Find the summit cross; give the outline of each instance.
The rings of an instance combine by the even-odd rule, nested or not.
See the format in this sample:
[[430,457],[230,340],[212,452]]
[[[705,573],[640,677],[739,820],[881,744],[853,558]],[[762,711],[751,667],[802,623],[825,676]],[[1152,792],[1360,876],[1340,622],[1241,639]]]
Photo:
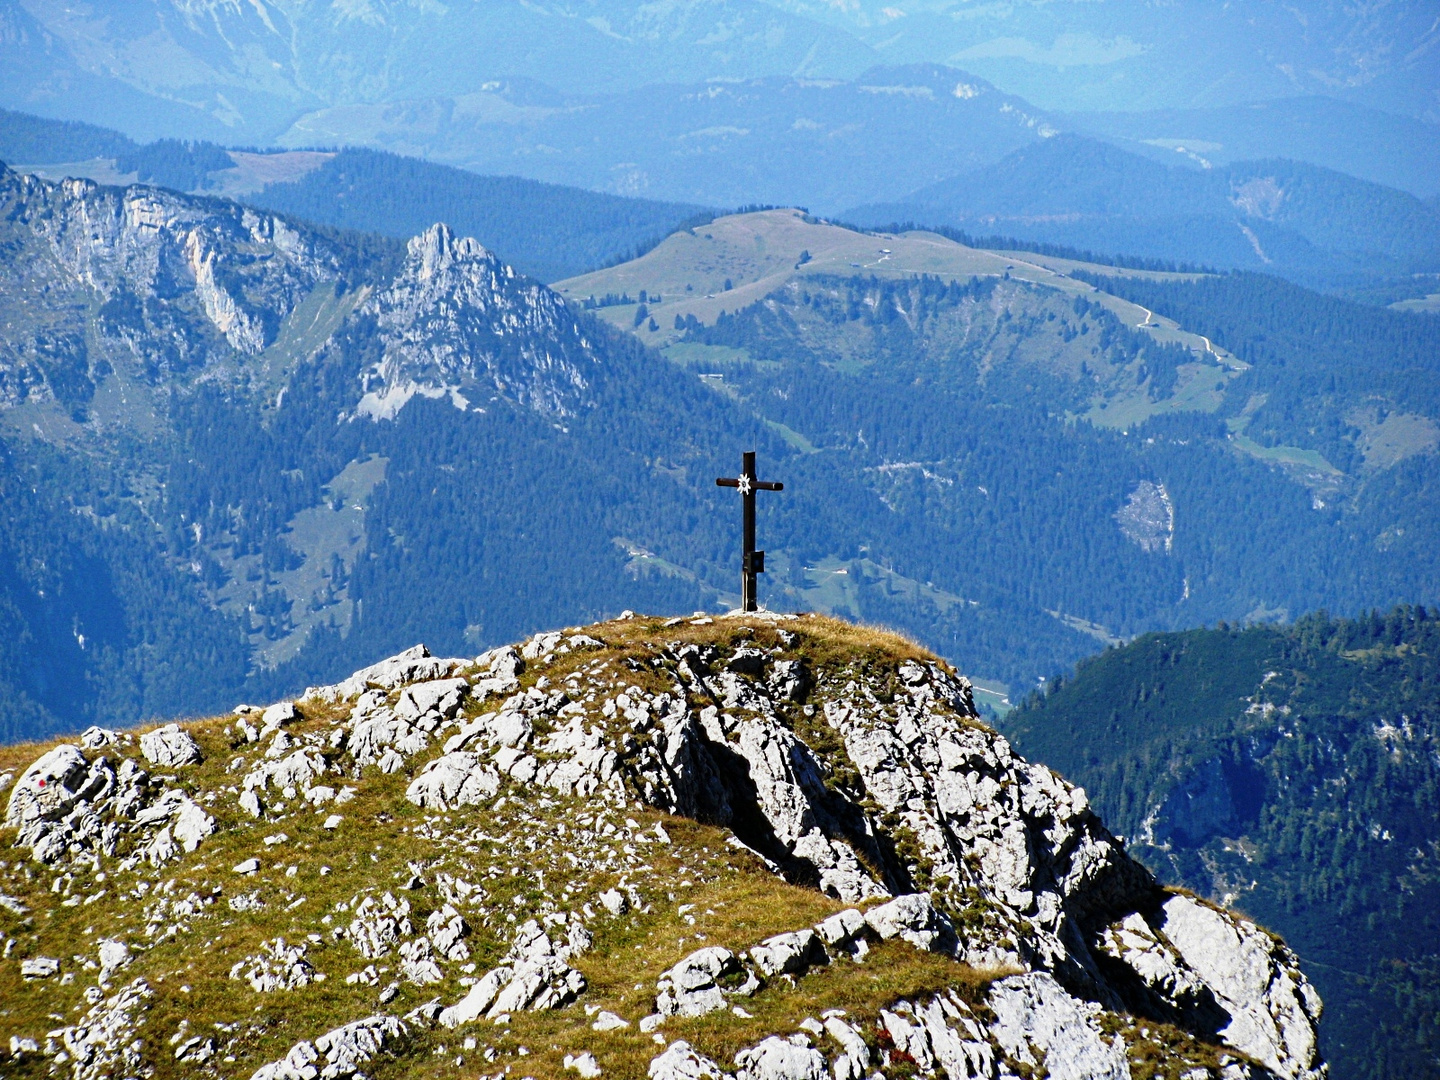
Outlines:
[[716,486],[738,488],[742,496],[743,518],[742,597],[741,610],[747,612],[757,611],[757,574],[764,572],[764,550],[755,550],[756,528],[756,491],[762,490],[779,492],[783,490],[783,483],[761,481],[756,478],[755,451],[743,452],[741,476],[734,478],[716,478]]

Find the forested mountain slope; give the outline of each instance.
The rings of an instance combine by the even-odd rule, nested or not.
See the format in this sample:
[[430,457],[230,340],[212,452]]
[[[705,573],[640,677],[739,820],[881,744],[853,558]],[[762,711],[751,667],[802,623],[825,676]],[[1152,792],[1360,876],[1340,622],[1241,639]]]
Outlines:
[[1433,1076],[1440,1049],[1440,700],[1440,622],[1434,610],[1416,606],[1345,620],[1315,614],[1288,626],[1224,627],[1148,636],[1095,657],[1005,718],[1002,726],[1020,749],[1080,782],[1108,820],[1129,837],[1129,850],[1167,880],[1241,909],[1284,935],[1305,960],[1326,1002],[1321,1039],[1337,1076],[1364,1078]]
[[[621,530],[604,519],[644,486],[647,513],[659,513],[669,481],[632,456],[641,416],[690,438],[666,443],[673,462],[738,444],[725,416],[701,421],[708,397],[692,380],[666,386],[665,363],[579,314],[478,247],[438,226],[411,244],[315,232],[242,207],[145,188],[106,189],[78,180],[61,186],[3,173],[6,216],[4,397],[6,644],[17,653],[7,688],[6,737],[83,723],[87,717],[154,715],[218,706],[310,644],[303,668],[322,671],[371,633],[399,640],[444,622],[455,644],[649,597],[659,606],[694,605],[693,588],[627,580],[624,553],[610,541]],[[567,428],[600,425],[590,438],[556,438]]]
[[[1364,607],[1377,592],[1389,603],[1435,594],[1436,499],[1440,326],[1425,317],[1379,310],[1309,292],[1274,277],[1126,272],[1021,252],[981,252],[930,234],[865,235],[774,212],[725,219],[676,235],[636,262],[559,284],[568,295],[602,304],[598,313],[713,378],[712,384],[782,430],[816,464],[840,453],[861,457],[894,515],[923,505],[928,529],[968,519],[985,523],[951,552],[936,548],[918,578],[953,596],[981,600],[1001,581],[1072,626],[1112,640],[1157,627]],[[857,614],[890,619],[886,569],[849,566],[846,586]],[[974,649],[966,623],[985,611],[951,603],[932,615],[930,626],[955,634],[956,650]]]

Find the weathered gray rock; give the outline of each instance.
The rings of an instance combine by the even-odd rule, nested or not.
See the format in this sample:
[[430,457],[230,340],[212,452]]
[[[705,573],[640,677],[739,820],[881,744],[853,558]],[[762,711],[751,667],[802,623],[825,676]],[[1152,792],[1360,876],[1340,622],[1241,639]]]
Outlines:
[[408,900],[398,899],[389,891],[378,897],[374,895],[367,896],[356,906],[352,920],[346,929],[348,938],[364,958],[373,959],[383,956],[403,938],[412,936],[413,928],[409,918],[410,906]]
[[776,1036],[768,1037],[756,1046],[740,1051],[736,1056],[737,1080],[829,1080],[827,1066],[824,1056],[809,1045],[804,1036],[796,1035],[787,1040]]
[[914,893],[901,896],[885,904],[871,909],[864,914],[865,921],[883,941],[898,937],[920,949],[938,951],[944,948],[948,941],[953,939],[953,932],[947,921],[935,908],[930,896],[923,893]]
[[730,994],[751,994],[759,986],[753,975],[749,975],[738,957],[729,950],[719,946],[710,946],[693,952],[661,975],[657,983],[656,1011],[663,1016],[675,1015],[693,1017],[728,1007]]
[[823,772],[810,749],[778,721],[762,715],[733,722],[728,729],[714,710],[705,710],[700,718],[707,738],[738,755],[745,762],[756,801],[777,839],[795,858],[809,864],[818,878],[822,889],[842,900],[852,902],[889,896],[888,891],[871,877],[848,844],[834,835],[840,831],[825,809],[828,798]]
[[443,981],[444,975],[435,959],[432,944],[428,938],[416,938],[402,943],[399,947],[400,961],[400,972],[409,982],[422,986]]
[[26,980],[49,978],[59,973],[61,964],[58,959],[42,956],[26,959],[21,962],[21,976]]
[[591,1026],[593,1030],[601,1032],[624,1029],[629,1027],[630,1023],[615,1013],[607,1010],[600,1010]]
[[835,1080],[862,1080],[871,1062],[869,1047],[855,1028],[837,1016],[828,1016],[823,1023],[823,1030],[842,1048],[832,1064],[832,1072]]
[[463,939],[469,933],[469,928],[461,914],[449,903],[443,907],[431,913],[427,920],[427,931],[436,952],[446,959],[455,962],[463,962],[469,958],[469,950]]
[[1183,895],[1170,898],[1162,907],[1163,917],[1159,927],[1185,967],[1196,974],[1231,1020],[1219,1033],[1228,1044],[1252,1056],[1279,1075],[1311,1079],[1323,1076],[1316,1038],[1316,1026],[1323,1008],[1318,994],[1300,970],[1297,958],[1284,944],[1264,933],[1252,923]]
[[857,909],[849,908],[830,916],[814,927],[815,931],[827,946],[847,949],[865,929],[868,925],[864,914]]
[[499,790],[500,775],[494,768],[484,762],[478,754],[462,751],[446,754],[430,763],[408,786],[406,796],[411,802],[425,809],[448,810],[459,806],[480,804],[492,800]]
[[729,1076],[712,1060],[697,1053],[685,1041],[676,1041],[668,1046],[665,1051],[652,1059],[648,1067],[649,1080],[728,1080]]
[[592,1053],[587,1051],[576,1054],[566,1054],[563,1060],[563,1068],[567,1071],[574,1071],[585,1080],[590,1080],[601,1075],[601,1070],[596,1059]]
[[523,645],[520,651],[521,657],[528,662],[545,657],[552,653],[561,642],[562,634],[557,631],[538,634]]
[[489,651],[476,658],[476,665],[485,668],[494,678],[514,680],[524,669],[524,660],[513,646],[506,645]]
[[986,1000],[995,1015],[989,1030],[1004,1053],[1034,1068],[1043,1063],[1048,1075],[1056,1080],[1129,1080],[1130,1070],[1123,1040],[1108,1041],[1103,1037],[1097,1020],[1102,1010],[1098,1005],[1073,998],[1048,973],[1038,972],[1004,978],[993,986]]
[[782,974],[801,974],[813,965],[828,963],[829,958],[819,936],[814,930],[806,929],[773,936],[749,950],[750,956],[762,975],[771,977]]
[[129,965],[133,958],[129,948],[124,942],[116,939],[102,939],[98,945],[99,974],[96,981],[103,986],[107,986],[112,975]]
[[406,684],[443,678],[454,670],[470,665],[468,660],[433,658],[424,644],[419,644],[383,661],[357,671],[341,683],[325,687],[312,687],[302,696],[301,701],[309,699],[325,702],[340,702],[359,696],[372,686],[387,690],[393,690]]
[[271,705],[264,710],[261,717],[261,723],[262,731],[275,729],[300,719],[300,715],[294,703],[286,701]]
[[145,979],[136,979],[111,997],[100,1000],[87,1011],[77,1025],[65,1027],[47,1037],[46,1054],[53,1057],[62,1050],[68,1057],[67,1067],[73,1080],[98,1080],[141,1075],[144,1068],[143,1041],[136,1038],[143,1014],[154,995]]
[[930,1074],[940,1067],[951,1080],[990,1079],[995,1073],[995,1049],[966,1003],[954,991],[937,996],[924,1005],[902,1001],[881,1012],[881,1022],[895,1047],[914,1061],[923,1073]]
[[530,920],[520,927],[509,951],[499,966],[486,973],[460,1001],[440,1012],[438,1021],[448,1027],[455,1027],[483,1016],[492,1018],[518,1011],[538,1011],[560,1007],[574,1000],[586,987],[584,976],[567,964],[568,950],[556,947],[536,921]]
[[408,686],[403,690],[395,707],[395,715],[412,723],[428,716],[433,716],[439,720],[449,720],[460,707],[463,696],[469,693],[469,683],[463,678],[450,678],[417,683]]
[[116,744],[119,740],[119,733],[115,730],[93,725],[83,731],[80,737],[81,746],[87,749],[95,749]]
[[513,974],[513,969],[502,966],[489,971],[475,983],[460,1001],[442,1010],[438,1015],[438,1021],[445,1027],[457,1027],[474,1021],[485,1015],[497,997],[502,987],[506,985]]
[[173,835],[186,852],[194,852],[203,840],[213,834],[216,828],[215,819],[196,803],[186,798],[177,810],[171,827]]
[[260,954],[237,962],[229,972],[229,978],[248,982],[254,992],[261,993],[298,989],[315,981],[317,972],[306,957],[307,947],[306,943],[287,944],[283,938],[262,942]]
[[6,826],[21,826],[24,822],[63,815],[84,795],[89,763],[79,749],[69,744],[62,744],[49,751],[29,766],[14,785],[9,798],[5,822]]
[[141,735],[139,740],[142,753],[149,762],[163,767],[174,768],[196,763],[203,760],[201,749],[194,739],[177,724],[169,724]]
[[251,1080],[347,1080],[360,1074],[361,1069],[387,1050],[393,1050],[409,1034],[406,1025],[394,1016],[377,1015],[330,1030],[312,1043],[305,1041],[297,1043],[283,1059],[263,1066],[252,1074]]

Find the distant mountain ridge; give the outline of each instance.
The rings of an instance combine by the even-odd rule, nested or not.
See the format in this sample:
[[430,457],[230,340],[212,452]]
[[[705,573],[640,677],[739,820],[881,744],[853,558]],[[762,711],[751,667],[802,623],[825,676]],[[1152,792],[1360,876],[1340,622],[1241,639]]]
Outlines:
[[1287,161],[1240,162],[1204,171],[1165,166],[1090,137],[1062,135],[1016,151],[999,163],[920,189],[902,201],[856,207],[844,215],[863,224],[906,222],[943,224],[973,231],[1052,241],[1077,247],[1281,273],[1313,282],[1335,282],[1372,275],[1397,277],[1440,268],[1440,216],[1431,205],[1414,196],[1323,169]]
[[549,282],[635,256],[685,222],[707,214],[705,207],[605,194],[509,176],[479,176],[461,169],[364,149],[348,149],[296,180],[269,185],[245,199],[251,203],[314,221],[403,239],[421,232],[434,222],[444,221],[462,235],[480,238],[487,246],[523,272]]
[[828,214],[926,177],[937,181],[969,166],[982,166],[1061,129],[1047,113],[960,70],[935,63],[870,68],[849,78],[824,80],[794,75],[699,81],[692,78],[608,94],[559,93],[522,78],[500,81],[466,97],[441,97],[338,107],[305,114],[275,140],[282,146],[353,145],[422,157],[488,173],[519,173],[543,180],[621,194],[711,205],[798,204]]
[[85,124],[61,122],[0,110],[0,161],[38,169],[53,179],[79,174],[108,183],[142,182],[194,193],[221,194],[318,223],[406,240],[442,220],[464,235],[477,237],[505,260],[531,276],[554,281],[631,256],[705,210],[701,207],[614,196],[514,177],[482,176],[439,164],[361,149],[326,152],[259,153],[226,150],[214,144],[160,140],[143,146],[114,131]]
[[[779,0],[779,6],[849,31],[873,46],[888,62],[935,61],[957,64],[1048,109],[1105,111],[1222,108],[1315,93],[1434,123],[1440,122],[1440,31],[1425,4],[1352,5],[1339,0],[1317,0],[1289,6],[1250,0],[1222,4],[1193,0],[1157,4],[1144,0],[976,5],[959,0],[862,0],[841,5],[818,0]],[[1273,149],[1253,156],[1275,156]]]
[[1427,198],[1440,193],[1440,118],[1429,120],[1395,114],[1333,98],[1311,95],[1222,107],[1187,109],[1161,109],[1146,111],[1062,113],[1068,129],[1113,141],[1124,148],[1163,163],[1201,168],[1240,161],[1279,158],[1302,161]]
[[850,34],[754,0],[691,0],[659,7],[630,0],[591,0],[579,8],[557,3],[414,5],[381,0],[356,9],[283,0],[252,5],[163,3],[114,15],[6,0],[0,9],[0,100],[6,105],[120,128],[144,139],[166,136],[229,142],[268,142],[300,115],[313,109],[481,93],[491,81],[527,76],[568,91],[625,90],[653,83],[709,77],[751,78],[782,73],[820,77],[848,77],[875,63],[874,52]]

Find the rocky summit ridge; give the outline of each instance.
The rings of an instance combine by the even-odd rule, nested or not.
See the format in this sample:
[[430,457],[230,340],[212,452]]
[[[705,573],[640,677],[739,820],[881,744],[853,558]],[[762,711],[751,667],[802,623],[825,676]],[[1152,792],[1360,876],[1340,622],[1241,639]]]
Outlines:
[[968,680],[906,640],[821,617],[758,614],[662,619],[627,615],[611,622],[545,634],[471,658],[435,658],[421,645],[291,701],[144,731],[88,730],[75,740],[0,749],[0,783],[8,788],[0,877],[0,1052],[6,1076],[328,1078],[554,1076],[805,1080],[874,1078],[1325,1077],[1315,1042],[1320,1000],[1284,943],[1239,915],[1158,885],[1096,817],[1081,790],[1018,755],[976,716]]

